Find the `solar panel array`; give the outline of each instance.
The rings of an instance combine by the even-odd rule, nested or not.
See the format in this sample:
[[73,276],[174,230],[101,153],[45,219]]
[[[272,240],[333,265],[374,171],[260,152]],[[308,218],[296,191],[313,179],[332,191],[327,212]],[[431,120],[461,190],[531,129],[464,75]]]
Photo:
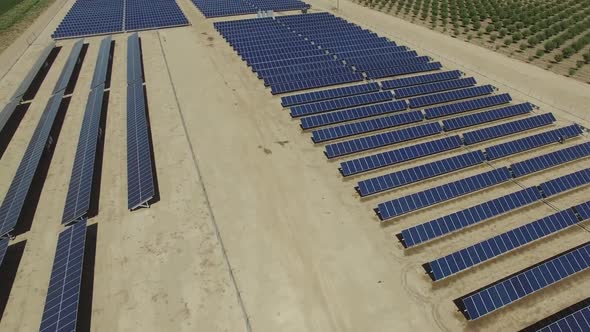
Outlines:
[[8,248],[9,240],[8,238],[4,238],[0,239],[0,265],[1,265],[6,254]]
[[254,14],[260,11],[267,11],[271,10],[277,12],[296,10],[302,10],[310,8],[310,5],[298,0],[273,0],[269,1],[253,0],[224,0],[220,1],[204,0],[192,0],[193,4],[197,7],[206,18],[252,14]]
[[531,332],[535,331],[542,332],[566,332],[586,331],[590,330],[590,297],[583,300],[552,315],[520,331],[523,332]]
[[113,33],[188,25],[188,21],[180,9],[175,0],[161,0],[157,1],[141,0],[77,0],[51,36],[55,39],[60,39]]

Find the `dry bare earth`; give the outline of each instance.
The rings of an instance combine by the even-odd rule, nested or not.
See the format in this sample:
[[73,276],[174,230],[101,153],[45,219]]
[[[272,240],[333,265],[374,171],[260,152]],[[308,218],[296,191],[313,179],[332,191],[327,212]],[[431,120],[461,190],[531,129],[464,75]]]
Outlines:
[[[342,180],[336,169],[338,163],[330,163],[280,107],[279,100],[267,90],[188,0],[181,0],[180,4],[193,26],[141,33],[150,117],[161,200],[150,208],[130,213],[126,208],[125,108],[126,35],[116,35],[115,59],[107,120],[99,215],[91,221],[97,228],[96,256],[91,327],[92,331],[246,331],[244,316],[214,226],[218,227],[253,331],[420,331],[469,329],[491,331],[519,329],[587,296],[590,275],[586,272],[469,325],[457,311],[450,300],[531,264],[588,240],[588,233],[577,227],[474,269],[434,287],[419,265],[436,257],[555,211],[541,203],[407,253],[392,237],[398,230],[521,188],[513,182],[421,211],[380,227],[371,210],[376,203],[489,169],[488,165],[472,168],[361,202],[352,188],[355,182]],[[88,38],[90,45],[55,151],[31,229],[14,242],[28,241],[0,325],[1,331],[30,331],[39,327],[64,200],[100,38]],[[526,99],[518,94],[523,78],[539,76],[557,84],[547,95],[544,84],[531,85],[529,89],[551,101],[569,95],[573,103],[567,114],[546,106],[542,111],[555,111],[562,126],[574,119],[587,125],[581,105],[586,105],[588,86],[522,64],[491,53],[484,61],[501,64],[499,73],[514,72],[504,78],[517,102]],[[0,198],[4,195],[73,42],[65,40],[62,51],[0,162]],[[433,42],[441,38],[434,32],[424,35],[382,14],[345,2],[341,14],[356,22],[366,22],[384,36],[391,31]],[[32,46],[0,82],[0,100],[9,97],[40,50]],[[526,177],[522,184],[531,185],[587,166],[588,160]],[[562,209],[588,199],[587,188],[551,199],[553,204]],[[552,146],[493,163],[503,165],[546,153],[563,146]],[[54,19],[39,39],[49,44],[49,35],[60,21]],[[485,50],[466,48],[466,63],[479,58],[471,53]],[[314,7],[329,9],[333,2],[312,0]],[[435,156],[402,165],[408,167],[440,158]],[[475,146],[480,148],[518,137],[519,135]],[[566,142],[567,146],[586,141],[585,137]],[[484,76],[476,75],[482,84],[488,82]]]

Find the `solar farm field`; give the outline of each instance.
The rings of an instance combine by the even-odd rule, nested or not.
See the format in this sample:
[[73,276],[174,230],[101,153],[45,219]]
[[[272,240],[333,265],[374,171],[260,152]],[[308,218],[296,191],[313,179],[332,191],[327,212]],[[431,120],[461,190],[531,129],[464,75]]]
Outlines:
[[586,0],[558,1],[541,1],[532,5],[530,1],[504,1],[422,0],[357,0],[360,4],[452,36],[458,39],[484,47],[562,75],[568,76],[590,84],[590,2]]
[[245,0],[228,7],[214,0],[168,0],[152,6],[145,0],[114,0],[99,13],[111,21],[87,20],[94,4],[84,0],[70,0],[22,53],[14,43],[0,57],[0,331],[518,331],[576,331],[590,328],[590,116],[590,86],[349,1],[342,1],[337,11],[333,0]]

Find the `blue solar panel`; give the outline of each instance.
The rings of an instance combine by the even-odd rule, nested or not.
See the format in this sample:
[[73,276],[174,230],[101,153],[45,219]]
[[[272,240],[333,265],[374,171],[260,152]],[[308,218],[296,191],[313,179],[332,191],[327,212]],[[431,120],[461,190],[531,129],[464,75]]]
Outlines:
[[370,84],[355,85],[346,87],[330,89],[287,96],[281,98],[281,105],[284,107],[288,107],[296,105],[344,97],[378,91],[380,90],[378,83],[368,83]]
[[540,193],[535,187],[531,187],[483,203],[448,215],[436,219],[425,223],[402,230],[397,236],[406,249],[423,243],[463,229],[527,205],[540,201],[542,197]]
[[304,46],[296,46],[284,49],[265,49],[255,51],[243,52],[240,54],[243,59],[248,62],[252,59],[252,63],[256,63],[256,59],[263,58],[270,56],[281,58],[290,58],[294,55],[316,55],[325,54],[325,51],[318,49],[316,45],[307,44]]
[[[454,171],[483,163],[485,161],[485,157],[481,151],[474,151],[422,165],[407,169],[372,178],[358,182],[357,190],[362,197],[397,188],[406,185],[418,182],[430,178],[449,173]],[[403,154],[399,154],[402,160],[406,159]],[[414,146],[415,151],[423,151]]]
[[255,72],[267,69],[291,66],[301,64],[308,64],[320,62],[331,61],[335,61],[331,55],[323,54],[319,55],[306,57],[286,59],[278,59],[271,58],[266,62],[253,63],[249,63],[253,71]]
[[577,145],[533,158],[513,164],[510,166],[515,177],[521,177],[537,171],[543,170],[575,160],[586,157],[590,155],[590,142]]
[[527,118],[506,123],[469,132],[463,134],[464,142],[467,145],[473,144],[484,141],[505,136],[543,126],[548,125],[557,120],[555,118],[551,113],[541,114],[542,115],[532,116]]
[[344,125],[317,130],[312,133],[312,139],[314,143],[324,142],[326,141],[374,131],[403,125],[423,121],[422,113],[418,111],[409,112],[378,118],[363,121]]
[[438,123],[432,123],[419,126],[407,128],[355,139],[347,141],[327,145],[325,153],[328,158],[333,158],[380,147],[411,140],[436,134],[441,132],[442,129]]
[[509,94],[500,94],[476,99],[459,102],[451,104],[424,109],[426,119],[433,119],[465,112],[498,105],[510,102],[512,99]]
[[279,44],[275,43],[262,45],[249,45],[245,47],[234,47],[239,55],[246,59],[250,57],[255,57],[260,55],[275,54],[275,55],[302,51],[317,50],[318,46],[310,43],[310,42],[303,39],[297,39],[302,37],[293,36],[292,40],[284,41]]
[[308,89],[334,85],[338,84],[362,81],[364,78],[362,74],[356,73],[347,73],[347,74],[325,77],[321,77],[304,81],[299,81],[279,84],[271,86],[271,93],[274,94],[284,93]]
[[343,66],[341,67],[320,69],[311,71],[302,72],[298,72],[289,74],[266,77],[264,78],[264,82],[265,86],[279,85],[279,84],[291,82],[312,80],[316,78],[334,76],[350,73],[353,72],[348,68]]
[[125,0],[125,31],[141,30],[188,25],[189,23],[175,0],[160,0],[156,1],[146,0]]
[[443,121],[443,126],[446,131],[450,131],[459,129],[480,124],[494,121],[514,116],[525,114],[533,110],[533,106],[529,103],[522,103],[488,111],[477,113],[449,119]]
[[127,163],[128,185],[128,208],[131,210],[144,205],[154,197],[155,193],[153,173],[151,162],[152,158],[149,140],[149,133],[145,103],[143,86],[137,83],[135,84],[129,84],[127,88]]
[[206,18],[229,16],[250,14],[254,14],[262,10],[272,10],[276,12],[294,10],[300,10],[311,7],[300,0],[274,0],[270,1],[250,0],[220,0],[216,1],[206,0],[192,0],[193,4],[201,11]]
[[75,67],[78,62],[80,53],[82,49],[83,45],[83,40],[79,40],[79,41],[75,43],[62,70],[57,82],[54,88],[52,93],[55,94],[61,91],[65,91],[69,83],[70,79]]
[[308,104],[292,107],[290,113],[291,117],[298,117],[306,115],[315,114],[346,108],[381,102],[393,99],[393,94],[388,91],[383,92],[378,92],[351,96]]
[[581,135],[582,131],[578,125],[574,124],[569,126],[560,128],[535,135],[530,136],[490,147],[485,149],[488,160],[493,160],[546,145],[559,142],[561,140]]
[[93,89],[98,86],[106,82],[107,70],[109,61],[112,38],[109,36],[102,40],[100,46],[92,82],[90,88]]
[[586,270],[590,265],[590,242],[583,245],[539,263],[492,284],[455,300],[454,301],[458,308],[468,320],[473,320],[477,319],[558,282],[579,272]]
[[266,78],[296,73],[308,72],[312,72],[317,70],[328,69],[341,68],[345,68],[343,63],[338,61],[325,61],[323,62],[318,62],[308,63],[290,66],[265,69],[257,72],[258,78]]
[[104,85],[100,85],[94,90],[89,95],[83,120],[68,190],[62,220],[63,225],[69,223],[85,216],[90,208],[90,204],[96,153],[100,130],[100,124],[102,109],[104,90]]
[[396,99],[404,98],[436,92],[451,90],[472,86],[476,84],[475,79],[470,77],[461,79],[438,82],[427,84],[395,89],[394,92]]
[[139,38],[137,33],[134,33],[128,37],[127,54],[127,78],[128,82],[138,82],[140,85],[143,81],[143,75],[141,57],[140,51]]
[[396,67],[367,71],[366,74],[368,79],[375,79],[409,74],[423,72],[433,71],[442,68],[442,65],[438,62],[433,62],[431,63],[419,64],[415,65],[400,67]]
[[48,289],[40,328],[40,332],[59,331],[75,331],[76,327],[82,275],[87,225],[86,219],[69,227],[62,231],[59,236]]
[[301,125],[302,129],[308,129],[354,120],[401,111],[407,109],[407,104],[403,101],[392,101],[383,103],[369,105],[340,111],[321,114],[301,118]]
[[[556,314],[557,316],[553,315],[535,324],[534,327],[531,326],[521,331],[526,332],[534,331],[541,332],[567,332],[590,331],[590,298],[589,298],[565,309]],[[543,324],[540,327],[539,324]]]
[[[256,57],[252,57],[248,58],[246,62],[251,66],[258,65],[268,62],[276,62],[286,60],[285,64],[292,65],[329,59],[330,60],[334,60],[333,56],[326,54],[325,51],[317,49],[319,50],[308,50],[284,54],[280,54],[276,55],[269,51],[267,55],[260,55]],[[300,58],[313,58],[310,60],[304,60]]]
[[461,146],[461,141],[458,135],[444,138],[385,152],[348,161],[340,163],[340,171],[344,177],[396,164],[425,156],[443,152],[457,148]]
[[488,261],[494,258],[526,245],[532,242],[561,231],[580,222],[574,213],[570,208],[535,221],[513,229],[465,248],[429,262],[423,265],[423,266],[433,281],[439,281],[477,265]]
[[124,7],[124,0],[77,0],[52,35],[52,38],[59,39],[117,32],[123,31]]
[[452,70],[454,71],[441,72],[437,73],[420,75],[403,78],[389,80],[383,81],[381,83],[383,89],[393,89],[424,84],[428,83],[451,80],[460,78],[463,74],[458,70]]
[[377,40],[376,42],[368,44],[347,45],[343,46],[330,46],[325,48],[330,51],[332,53],[347,52],[371,48],[378,48],[392,46],[396,46],[396,44],[392,42],[388,41]]
[[580,215],[580,219],[581,218],[584,220],[590,219],[590,202],[585,202],[587,203],[584,203],[574,207],[575,211]]
[[553,196],[564,192],[590,183],[590,169],[585,169],[548,181],[543,183],[539,185],[545,197]]
[[458,100],[470,98],[490,94],[494,92],[494,88],[490,85],[486,85],[482,86],[474,87],[464,89],[445,92],[430,95],[422,96],[417,97],[409,99],[410,108],[417,108],[435,104],[443,103]]
[[9,240],[8,238],[2,238],[4,239],[0,239],[0,267],[2,263],[8,248]]
[[377,214],[382,221],[390,219],[416,210],[421,209],[446,201],[462,196],[466,194],[487,188],[500,183],[508,181],[511,177],[508,168],[504,167],[479,174],[436,187],[420,192],[379,204],[376,210]]
[[[394,58],[387,55],[380,55],[367,58],[360,58],[346,59],[346,64],[350,66],[354,66],[358,71],[368,71],[375,70],[383,68],[404,67],[413,65],[424,64],[428,63],[431,59],[427,56],[422,56],[407,58]],[[390,59],[388,60],[380,60],[382,59]]]
[[349,58],[366,57],[375,55],[386,54],[396,54],[400,57],[412,57],[417,56],[416,51],[410,50],[404,46],[386,46],[388,47],[375,48],[371,49],[357,50],[346,52],[340,52],[336,53],[337,57],[343,59]]

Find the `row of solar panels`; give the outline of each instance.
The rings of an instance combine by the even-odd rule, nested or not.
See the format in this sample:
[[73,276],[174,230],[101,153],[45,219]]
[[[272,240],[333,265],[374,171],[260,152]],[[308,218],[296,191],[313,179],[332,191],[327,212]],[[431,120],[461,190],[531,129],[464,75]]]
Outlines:
[[55,39],[60,39],[114,33],[118,32],[142,30],[188,25],[188,21],[174,0],[161,0],[157,1],[141,0],[123,0],[97,1],[77,0],[51,36]]
[[220,1],[204,0],[192,0],[193,4],[199,9],[206,18],[252,14],[262,11],[267,11],[271,10],[277,12],[295,10],[302,10],[309,9],[310,5],[298,0],[274,0],[270,1],[256,0],[224,0]]

